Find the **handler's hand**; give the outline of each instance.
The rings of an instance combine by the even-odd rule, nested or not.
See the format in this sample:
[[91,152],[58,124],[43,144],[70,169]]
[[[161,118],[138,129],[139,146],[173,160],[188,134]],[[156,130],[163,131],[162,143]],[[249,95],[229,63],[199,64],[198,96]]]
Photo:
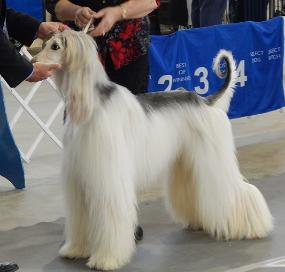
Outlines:
[[50,38],[53,34],[57,32],[61,32],[69,28],[68,26],[61,23],[55,22],[45,22],[41,23],[38,30],[37,35],[38,38],[43,39]]
[[52,75],[53,71],[60,68],[60,64],[49,64],[39,63],[35,63],[33,64],[34,68],[33,71],[29,78],[26,79],[26,81],[32,82],[36,82],[41,81],[46,79]]
[[96,12],[92,11],[89,7],[79,7],[76,11],[74,21],[77,26],[82,29],[83,28],[86,26],[95,13]]
[[104,36],[113,26],[114,24],[122,19],[122,11],[120,7],[118,6],[114,6],[116,7],[109,7],[101,9],[99,12],[95,13],[93,17],[100,20],[100,23],[96,26],[94,30],[88,33],[93,37],[100,36]]

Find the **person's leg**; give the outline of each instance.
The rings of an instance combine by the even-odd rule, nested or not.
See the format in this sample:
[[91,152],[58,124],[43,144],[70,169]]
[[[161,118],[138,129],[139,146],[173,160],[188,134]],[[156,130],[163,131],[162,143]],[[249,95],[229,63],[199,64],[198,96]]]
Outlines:
[[15,188],[20,189],[25,188],[25,180],[23,168],[20,154],[18,149],[13,138],[7,118],[4,101],[4,97],[2,92],[1,81],[0,82],[0,176],[3,176],[13,184]]
[[180,1],[174,0],[170,0],[169,3],[169,15],[171,19],[172,25],[181,26],[187,26],[188,24],[188,15],[187,4],[186,0],[178,0]]
[[228,0],[200,0],[200,27],[203,27],[213,25],[221,24],[225,12],[227,1]]
[[245,4],[245,0],[237,0],[236,3],[237,1],[236,9],[237,13],[236,16],[237,14],[236,19],[237,21],[235,22],[241,22],[245,21],[245,6],[244,8]]
[[230,0],[229,5],[229,12],[230,22],[235,23],[239,22],[243,22],[245,19],[244,9],[244,5],[243,0]]
[[149,16],[150,22],[150,34],[153,35],[159,35],[161,34],[160,25],[160,21],[158,9],[154,10]]
[[192,26],[191,11],[192,13],[192,0],[187,0],[187,4],[188,16],[188,26]]
[[245,15],[247,21],[262,21],[266,20],[267,16],[267,10],[268,0],[248,0],[246,1],[245,2],[245,11],[246,17]]
[[134,94],[138,94],[147,92],[148,82],[149,76],[149,72],[148,55],[146,54],[137,59],[137,60],[133,62],[128,65],[116,70],[113,66],[109,57],[107,57],[106,61],[105,68],[110,80],[127,88]]
[[192,25],[195,29],[196,28],[200,27],[200,0],[194,0],[192,1],[191,12],[191,17]]
[[261,4],[262,5],[261,10],[261,18],[262,20],[266,20],[267,18],[267,9],[269,2],[269,0],[263,0]]

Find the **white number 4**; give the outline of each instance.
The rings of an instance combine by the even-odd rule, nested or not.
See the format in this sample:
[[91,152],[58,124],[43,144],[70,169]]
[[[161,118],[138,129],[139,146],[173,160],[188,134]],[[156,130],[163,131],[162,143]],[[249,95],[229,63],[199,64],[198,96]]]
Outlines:
[[247,76],[245,74],[245,61],[243,60],[241,60],[237,68],[237,75],[238,73],[237,81],[240,85],[240,87],[244,87],[247,80]]

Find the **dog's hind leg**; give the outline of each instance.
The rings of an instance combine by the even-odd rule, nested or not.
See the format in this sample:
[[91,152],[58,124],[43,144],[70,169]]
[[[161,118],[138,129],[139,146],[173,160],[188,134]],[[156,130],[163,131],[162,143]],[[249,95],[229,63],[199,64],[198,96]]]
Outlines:
[[168,210],[176,222],[180,223],[186,228],[191,227],[192,230],[198,230],[202,227],[199,221],[198,216],[196,204],[197,204],[196,195],[195,181],[192,174],[191,163],[185,164],[185,156],[181,155],[175,162],[172,168],[169,176],[169,180],[166,184],[165,192],[166,206]]
[[60,256],[67,258],[85,258],[89,256],[90,251],[88,247],[87,230],[87,212],[85,203],[84,198],[84,194],[82,189],[77,179],[71,176],[68,179],[64,180],[64,188],[66,207],[65,238],[65,244],[61,248],[59,252]]
[[263,197],[257,188],[245,182],[240,172],[237,160],[235,154],[235,150],[230,122],[225,114],[218,110],[213,109],[205,116],[198,121],[197,127],[201,126],[197,133],[192,132],[189,153],[193,159],[192,167],[195,184],[195,205],[197,208],[198,217],[203,229],[219,239],[244,239],[261,238],[267,236],[272,229],[272,218],[265,201]]

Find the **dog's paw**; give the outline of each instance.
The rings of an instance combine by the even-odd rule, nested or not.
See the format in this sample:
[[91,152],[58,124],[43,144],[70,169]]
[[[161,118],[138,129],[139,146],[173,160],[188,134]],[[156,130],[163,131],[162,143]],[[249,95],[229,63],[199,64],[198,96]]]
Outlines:
[[197,225],[192,225],[188,224],[190,225],[186,226],[185,230],[186,230],[193,232],[198,232],[203,231],[203,228]]
[[88,260],[87,265],[90,269],[103,270],[115,270],[120,268],[126,264],[128,262],[123,262],[116,260],[118,259],[108,258],[100,259],[100,260],[95,257],[92,257]]
[[85,258],[89,257],[87,253],[81,248],[77,246],[74,246],[69,243],[66,243],[61,247],[59,251],[59,255],[64,258],[74,259],[77,258]]

